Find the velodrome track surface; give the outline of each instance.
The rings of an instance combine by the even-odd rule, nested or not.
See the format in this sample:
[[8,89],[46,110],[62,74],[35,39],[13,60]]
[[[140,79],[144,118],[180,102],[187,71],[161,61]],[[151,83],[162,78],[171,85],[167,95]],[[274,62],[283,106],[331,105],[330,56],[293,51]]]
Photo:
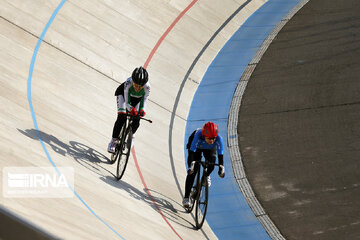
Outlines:
[[[69,166],[75,169],[75,190],[78,197],[53,199],[27,198],[18,199],[1,197],[1,205],[59,238],[78,239],[217,239],[206,223],[200,231],[194,231],[192,215],[185,214],[181,205],[182,197],[177,187],[172,170],[176,169],[176,177],[182,189],[185,178],[184,150],[183,146],[186,121],[192,98],[208,66],[224,44],[252,13],[262,5],[264,1],[133,1],[1,1],[1,104],[4,109],[1,113],[1,168],[12,166],[18,167],[33,166]],[[114,91],[118,85],[126,79],[134,68],[147,63],[152,88],[147,107],[147,116],[153,120],[153,124],[143,123],[138,131],[134,151],[125,175],[120,183],[114,180],[115,166],[109,165],[106,150],[116,116],[116,107]],[[179,87],[191,66],[191,73],[187,77],[175,114],[172,110]],[[172,124],[172,166],[169,160],[169,125],[172,114],[176,115]],[[195,3],[180,19],[166,37],[162,38],[171,25],[192,2]],[[195,66],[190,65],[208,42],[208,44]],[[212,38],[225,21],[226,23],[218,34]],[[159,38],[164,41],[158,46]],[[40,35],[44,41],[39,43]]]
[[[50,28],[39,51],[33,76],[32,97],[42,139],[57,166],[71,166],[75,168],[75,189],[95,212],[116,231],[113,231],[91,214],[78,199],[11,199],[1,198],[2,205],[61,238],[104,239],[120,238],[131,239],[193,239],[216,239],[207,225],[200,231],[193,231],[193,218],[185,214],[180,205],[181,197],[172,176],[172,169],[177,168],[176,176],[182,187],[185,176],[183,145],[186,119],[192,97],[207,67],[223,45],[251,13],[261,5],[263,1],[252,1],[239,11],[213,40],[192,70],[180,99],[176,114],[171,112],[178,88],[194,58],[212,35],[241,4],[234,1],[223,1],[220,9],[215,2],[198,2],[175,27],[156,52],[148,67],[151,77],[152,91],[148,105],[148,116],[155,121],[151,126],[143,122],[137,135],[135,149],[138,168],[132,160],[122,182],[113,181],[114,166],[108,165],[105,150],[115,117],[113,92],[119,82],[126,78],[133,67],[144,63],[153,47],[163,32],[190,2],[173,1],[165,3],[160,1],[144,6],[141,1],[122,6],[94,1],[90,2],[66,2]],[[31,2],[2,1],[1,8],[2,41],[2,61],[1,101],[7,112],[2,112],[1,166],[51,166],[37,138],[27,101],[27,79],[31,56],[38,37],[58,2],[48,2],[38,5]],[[168,146],[169,119],[175,114],[172,137],[172,156],[175,166],[169,165]],[[154,200],[174,230],[165,222],[154,206]],[[23,151],[17,151],[18,142],[24,143]],[[143,179],[149,191],[144,190]],[[251,156],[245,156],[243,160],[250,160]],[[205,28],[202,19],[207,19]],[[195,28],[198,34],[192,34]],[[253,175],[249,172],[250,181]]]

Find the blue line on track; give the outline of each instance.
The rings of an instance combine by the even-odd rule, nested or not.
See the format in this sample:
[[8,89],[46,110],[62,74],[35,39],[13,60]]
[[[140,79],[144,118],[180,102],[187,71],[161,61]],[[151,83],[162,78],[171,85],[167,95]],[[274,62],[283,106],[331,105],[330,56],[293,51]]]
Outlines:
[[[43,149],[46,154],[49,161],[53,166],[58,174],[60,175],[60,171],[59,170],[53,161],[43,141],[42,141],[38,126],[37,121],[32,102],[31,93],[31,89],[32,77],[36,58],[39,48],[43,40],[46,33],[59,11],[62,7],[66,1],[67,0],[62,0],[51,16],[44,29],[40,37],[37,42],[36,46],[34,50],[30,66],[28,79],[27,84],[27,95],[33,121],[38,137]],[[103,223],[110,229],[119,237],[124,240],[126,239],[123,237],[115,230],[101,218],[93,211],[90,207],[79,195],[70,185],[68,185],[71,190],[75,195],[91,213]]]

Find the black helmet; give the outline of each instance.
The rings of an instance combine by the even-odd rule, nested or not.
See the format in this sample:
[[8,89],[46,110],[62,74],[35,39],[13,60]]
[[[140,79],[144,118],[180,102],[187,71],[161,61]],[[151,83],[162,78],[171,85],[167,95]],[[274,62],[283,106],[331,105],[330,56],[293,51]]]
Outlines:
[[140,67],[135,69],[132,74],[132,78],[133,82],[141,86],[143,86],[147,83],[148,79],[148,73],[146,69],[140,66]]

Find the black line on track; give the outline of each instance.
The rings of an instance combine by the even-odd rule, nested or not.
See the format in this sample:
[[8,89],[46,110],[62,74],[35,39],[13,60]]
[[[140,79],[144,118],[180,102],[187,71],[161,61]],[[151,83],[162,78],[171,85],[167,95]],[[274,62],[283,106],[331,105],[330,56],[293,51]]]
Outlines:
[[[172,150],[173,146],[172,139],[172,134],[176,112],[183,89],[185,84],[188,79],[190,74],[202,55],[204,53],[215,38],[232,19],[246,6],[251,2],[251,0],[247,0],[247,1],[234,11],[234,13],[229,16],[226,20],[217,30],[208,41],[201,50],[192,63],[190,67],[185,75],[178,92],[176,98],[173,108],[170,121],[169,130],[169,151],[170,161],[174,178],[179,192],[182,198],[183,198],[183,194],[181,189],[180,184],[176,175],[176,173],[174,161]],[[207,239],[209,239],[205,232],[201,230],[204,235]]]

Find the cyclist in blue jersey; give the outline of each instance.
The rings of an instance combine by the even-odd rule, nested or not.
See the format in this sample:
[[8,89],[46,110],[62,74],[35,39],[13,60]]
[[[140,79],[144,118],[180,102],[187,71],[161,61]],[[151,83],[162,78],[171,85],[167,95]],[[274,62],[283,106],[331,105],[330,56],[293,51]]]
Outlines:
[[146,69],[142,67],[139,67],[134,70],[131,77],[129,78],[118,87],[115,92],[115,96],[117,97],[117,104],[118,112],[117,119],[114,125],[113,129],[112,138],[109,144],[107,149],[109,153],[115,153],[115,146],[122,127],[126,120],[126,112],[136,117],[133,120],[132,128],[134,135],[140,124],[140,117],[145,117],[145,104],[148,97],[150,93],[150,85],[148,82],[148,73]]
[[[193,132],[190,136],[187,143],[188,155],[187,163],[188,165],[188,174],[186,178],[185,187],[185,192],[183,202],[183,206],[188,209],[192,204],[189,199],[190,192],[194,182],[196,170],[200,167],[198,162],[196,163],[192,172],[190,168],[191,164],[194,160],[201,160],[202,155],[204,156],[205,160],[212,163],[216,163],[216,154],[218,157],[219,167],[218,174],[222,179],[225,175],[225,169],[223,165],[223,149],[224,149],[222,137],[219,134],[218,126],[212,122],[208,122],[203,125],[202,129],[198,129]],[[209,188],[211,184],[211,180],[210,175],[214,169],[214,165],[210,165],[207,170],[206,174]]]

